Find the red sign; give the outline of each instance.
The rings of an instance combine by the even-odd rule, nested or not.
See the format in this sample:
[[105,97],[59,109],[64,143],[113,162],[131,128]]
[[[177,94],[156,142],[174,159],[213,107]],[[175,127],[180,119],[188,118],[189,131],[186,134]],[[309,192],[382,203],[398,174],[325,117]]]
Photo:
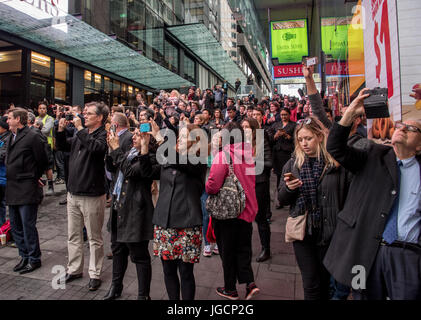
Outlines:
[[329,75],[347,75],[349,74],[348,65],[346,62],[339,62],[341,63],[336,62],[326,63],[326,74]]
[[302,64],[293,64],[291,65],[286,65],[274,66],[274,76],[275,78],[294,77],[303,77],[302,68]]

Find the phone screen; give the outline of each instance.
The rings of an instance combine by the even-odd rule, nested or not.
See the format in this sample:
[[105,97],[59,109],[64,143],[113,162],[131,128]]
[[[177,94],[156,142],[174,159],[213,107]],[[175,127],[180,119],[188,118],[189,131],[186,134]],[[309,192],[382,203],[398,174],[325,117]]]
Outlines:
[[140,132],[151,132],[151,127],[150,123],[144,123],[140,125]]

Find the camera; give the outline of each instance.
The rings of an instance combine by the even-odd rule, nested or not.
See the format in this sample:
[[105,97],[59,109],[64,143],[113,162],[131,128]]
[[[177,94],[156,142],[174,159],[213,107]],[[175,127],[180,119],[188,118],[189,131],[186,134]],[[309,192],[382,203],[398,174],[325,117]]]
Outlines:
[[66,114],[65,117],[66,121],[72,121],[74,117],[72,114]]
[[364,106],[367,119],[386,118],[390,117],[388,106],[388,88],[380,88],[378,87],[366,92],[371,95],[364,100]]
[[309,58],[310,57],[304,57],[304,59],[303,59],[306,66],[307,67],[314,66],[312,65],[317,65],[318,63],[318,59],[317,57],[313,57]]

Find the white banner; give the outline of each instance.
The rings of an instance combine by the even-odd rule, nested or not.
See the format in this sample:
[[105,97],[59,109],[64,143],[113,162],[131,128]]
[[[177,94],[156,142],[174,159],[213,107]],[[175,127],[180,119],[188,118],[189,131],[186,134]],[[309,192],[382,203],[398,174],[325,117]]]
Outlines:
[[31,17],[39,20],[58,17],[63,17],[67,15],[68,11],[68,0],[0,0],[0,3],[2,3],[13,8],[14,9],[26,14]]
[[365,16],[364,42],[365,62],[366,87],[371,88],[377,87],[388,88],[389,94],[389,109],[391,117],[394,121],[401,120],[402,116],[401,111],[400,63],[399,60],[399,50],[396,0],[362,0]]

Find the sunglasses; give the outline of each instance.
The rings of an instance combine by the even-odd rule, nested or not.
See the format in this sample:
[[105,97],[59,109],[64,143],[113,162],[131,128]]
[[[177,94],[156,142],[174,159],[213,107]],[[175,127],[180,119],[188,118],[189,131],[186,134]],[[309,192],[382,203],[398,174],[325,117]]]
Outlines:
[[396,121],[394,125],[394,128],[397,129],[402,129],[406,131],[414,132],[418,132],[421,133],[421,129],[413,125],[409,125],[404,123],[400,121]]
[[309,125],[311,123],[312,119],[310,118],[304,118],[306,119],[301,119],[297,121],[298,126],[299,125],[301,124],[305,125]]

